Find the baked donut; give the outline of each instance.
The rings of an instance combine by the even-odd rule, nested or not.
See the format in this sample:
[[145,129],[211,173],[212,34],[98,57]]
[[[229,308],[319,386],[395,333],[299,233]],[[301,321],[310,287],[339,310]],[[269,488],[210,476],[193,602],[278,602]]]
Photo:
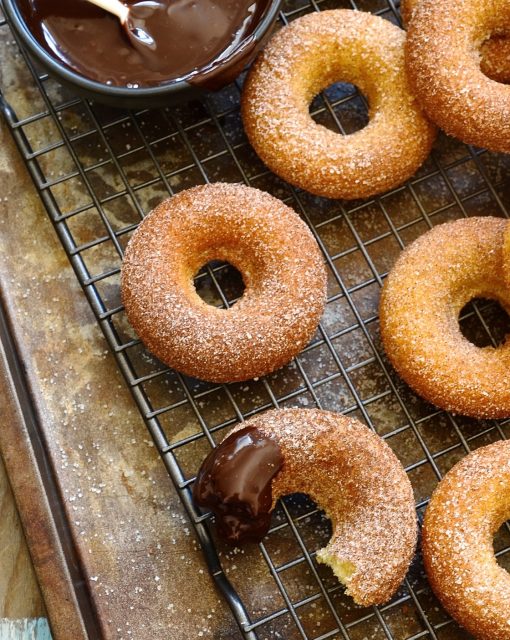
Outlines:
[[510,152],[510,87],[490,79],[480,70],[480,45],[487,40],[491,34],[510,25],[510,3],[506,0],[427,0],[422,0],[415,9],[409,26],[406,47],[406,64],[409,78],[418,99],[431,119],[448,133],[467,143],[487,148],[493,151]]
[[[386,20],[368,13],[348,10],[331,10],[307,15],[294,21],[276,34],[254,64],[245,83],[241,103],[244,127],[251,144],[262,160],[271,170],[290,183],[320,196],[349,199],[365,198],[398,186],[413,174],[427,158],[437,130],[425,117],[410,91],[404,68],[404,32]],[[309,106],[315,95],[330,85],[341,80],[353,83],[367,96],[370,106],[370,122],[364,129],[347,136],[332,131],[314,121],[309,112]]]
[[390,599],[404,578],[416,547],[417,529],[412,488],[403,467],[387,444],[378,436],[357,420],[330,412],[306,409],[269,410],[237,426],[205,460],[197,476],[193,492],[195,503],[214,511],[219,529],[231,542],[262,539],[270,525],[270,513],[279,497],[294,493],[306,493],[325,511],[332,523],[332,536],[327,546],[317,552],[317,560],[330,566],[356,603],[365,606],[383,603]]
[[[188,375],[215,382],[241,381],[267,374],[287,363],[309,342],[317,326],[326,301],[326,272],[321,253],[309,229],[293,210],[267,193],[237,184],[218,183],[188,189],[161,203],[141,223],[128,244],[124,257],[121,280],[122,298],[129,321],[148,349],[169,366]],[[240,300],[228,309],[220,309],[204,303],[195,290],[193,280],[199,269],[212,260],[226,261],[238,269],[244,279],[245,291]]]
[[479,640],[508,640],[510,636],[510,574],[498,565],[494,554],[493,537],[499,528],[510,516],[510,441],[500,441],[476,450],[458,463],[442,480],[433,495],[425,516],[423,531],[423,557],[429,581],[436,595],[446,609],[456,620]]
[[[497,82],[510,83],[510,34],[503,32],[493,33],[489,39],[482,42],[480,49],[480,68],[485,75]],[[400,0],[400,10],[404,25],[408,25],[411,20],[414,11],[420,0]]]
[[[510,84],[510,38],[508,33],[493,33],[490,38],[481,44],[480,52],[481,56],[480,63],[480,67],[483,73],[490,78],[498,82]],[[400,9],[404,25],[408,25],[412,18],[413,12],[420,0],[401,0]]]
[[479,348],[467,340],[461,333],[458,320],[460,311],[471,300],[477,297],[496,299],[505,309],[510,310],[510,289],[505,283],[503,252],[503,235],[508,222],[497,217],[463,219],[437,226],[416,240],[402,253],[388,276],[383,288],[380,304],[380,325],[382,341],[387,354],[398,373],[416,392],[430,402],[441,408],[476,418],[501,418],[510,416],[510,340],[499,346]]
[[506,285],[510,290],[510,222],[505,228],[503,238],[503,250],[504,272],[506,281]]

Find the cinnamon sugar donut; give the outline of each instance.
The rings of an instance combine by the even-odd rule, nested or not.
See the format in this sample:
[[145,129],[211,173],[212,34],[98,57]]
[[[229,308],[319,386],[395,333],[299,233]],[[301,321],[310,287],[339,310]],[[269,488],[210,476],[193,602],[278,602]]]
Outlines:
[[503,235],[508,222],[497,217],[463,219],[437,226],[416,240],[401,254],[383,286],[380,307],[381,336],[386,353],[400,376],[422,397],[441,408],[477,418],[501,418],[510,416],[510,340],[495,348],[491,347],[479,348],[467,340],[461,333],[458,320],[460,311],[472,299],[478,297],[496,299],[505,309],[510,310],[510,288],[506,285],[503,255]]
[[497,33],[510,24],[510,5],[507,0],[439,0],[421,0],[415,9],[409,26],[406,47],[406,63],[408,75],[417,97],[431,119],[448,133],[467,143],[502,152],[510,152],[510,87],[490,79],[480,70],[480,45],[487,40],[492,33]]
[[450,614],[464,627],[479,640],[508,640],[510,636],[510,574],[498,565],[494,554],[493,537],[499,528],[510,516],[510,441],[500,441],[474,451],[455,466],[440,483],[433,495],[425,516],[423,531],[423,557],[429,581],[436,595]]
[[325,511],[332,523],[332,536],[327,546],[317,552],[317,560],[330,566],[356,603],[365,606],[384,603],[390,599],[404,578],[414,553],[417,535],[416,518],[412,488],[403,467],[387,444],[378,436],[357,420],[330,412],[306,409],[270,410],[237,426],[203,463],[194,486],[194,499],[197,504],[213,509],[220,528],[231,540],[254,539],[250,534],[256,531],[260,540],[268,530],[270,522],[269,514],[279,497],[294,493],[306,493]]
[[[435,127],[425,118],[409,89],[404,67],[404,32],[386,20],[368,13],[348,10],[333,10],[310,14],[296,20],[276,34],[254,64],[245,83],[242,99],[242,116],[247,135],[256,152],[270,169],[289,182],[320,196],[349,199],[364,198],[390,189],[402,183],[418,169],[427,157],[436,133]],[[355,84],[368,99],[370,106],[370,123],[363,129],[347,137],[314,122],[308,110],[313,97],[330,85],[341,80]]]
[[[149,350],[170,366],[188,375],[215,382],[240,381],[266,374],[284,365],[306,345],[313,335],[325,305],[326,289],[326,273],[321,253],[309,229],[294,211],[267,193],[240,185],[216,183],[212,185],[200,186],[184,191],[161,203],[142,222],[129,242],[123,262],[121,283],[122,297],[128,319]],[[208,305],[197,294],[192,281],[198,270],[213,259],[229,262],[241,272],[245,286],[244,294],[236,304],[225,310]]]
[[503,237],[503,252],[504,270],[506,282],[506,286],[510,289],[510,223],[506,225]]
[[[481,56],[480,63],[480,68],[484,74],[495,81],[507,84],[510,83],[510,38],[508,33],[493,33],[490,38],[481,44],[480,52]],[[414,11],[420,0],[401,0],[400,8],[403,21],[405,25],[409,24]]]

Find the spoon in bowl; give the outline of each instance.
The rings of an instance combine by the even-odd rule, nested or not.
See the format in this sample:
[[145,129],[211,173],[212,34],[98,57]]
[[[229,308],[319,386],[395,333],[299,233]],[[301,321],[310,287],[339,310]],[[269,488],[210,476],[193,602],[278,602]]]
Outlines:
[[128,6],[119,0],[86,0],[89,2],[116,16],[127,35],[131,43],[146,60],[150,67],[158,64],[155,54],[157,46],[153,31],[160,31],[162,26],[168,20],[167,7],[165,3],[152,0],[145,0]]

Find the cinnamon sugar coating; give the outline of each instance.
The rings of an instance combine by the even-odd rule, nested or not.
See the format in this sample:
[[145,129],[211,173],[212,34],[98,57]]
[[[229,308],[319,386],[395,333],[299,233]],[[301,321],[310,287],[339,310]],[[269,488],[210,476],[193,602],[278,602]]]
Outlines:
[[[490,38],[482,43],[480,49],[481,58],[480,61],[480,67],[483,73],[490,78],[498,82],[510,84],[510,30],[505,33],[505,30],[491,34]],[[405,25],[409,24],[414,11],[420,0],[401,0],[400,8],[403,21]]]
[[508,224],[505,229],[503,236],[503,264],[504,274],[506,285],[510,290],[510,224]]
[[[147,348],[168,365],[188,375],[215,382],[239,381],[264,375],[286,364],[308,343],[316,329],[326,301],[326,272],[321,252],[309,229],[294,211],[269,194],[238,184],[217,183],[193,188],[182,192],[163,202],[146,217],[133,235],[125,252],[121,281],[122,297],[128,319]],[[238,269],[242,275],[245,286],[244,294],[238,302],[228,309],[219,309],[204,302],[197,294],[193,280],[199,269],[212,260],[226,261]]]
[[510,518],[510,441],[500,441],[479,449],[470,454],[449,471],[435,491],[425,515],[422,544],[424,561],[429,581],[436,595],[450,614],[464,627],[479,640],[508,640],[510,636],[510,574],[498,565],[494,554],[493,535],[505,521]]
[[461,333],[458,320],[460,311],[472,299],[478,297],[494,299],[510,312],[510,289],[506,283],[503,255],[503,235],[509,222],[499,218],[486,217],[463,219],[437,226],[416,240],[401,254],[385,282],[380,301],[380,321],[381,335],[386,353],[400,376],[422,397],[441,408],[476,418],[501,418],[510,416],[510,340],[495,348],[491,346],[480,348],[468,341]]
[[[365,198],[397,186],[413,175],[427,157],[436,134],[436,128],[427,120],[409,88],[404,67],[404,50],[405,32],[383,19],[368,13],[348,10],[332,10],[307,15],[294,21],[276,34],[254,64],[245,83],[242,99],[242,113],[245,130],[254,149],[269,168],[288,182],[320,196],[350,199]],[[370,122],[365,128],[347,136],[331,131],[313,120],[309,112],[310,102],[321,90],[338,81],[351,82],[368,98]]]
[[[491,34],[490,38],[481,43],[480,51],[481,57],[480,62],[480,66],[482,73],[497,82],[508,84],[510,83],[510,36],[508,30],[500,30]],[[413,13],[420,0],[401,0],[400,7],[403,21],[405,25],[409,23],[412,18]]]
[[406,47],[406,65],[410,81],[417,97],[430,118],[449,134],[465,142],[500,152],[510,152],[510,86],[492,80],[483,73],[480,67],[480,46],[494,33],[498,33],[510,24],[510,3],[506,0],[422,0],[415,9],[409,26]]
[[404,578],[415,551],[417,535],[416,517],[412,488],[403,467],[390,448],[382,439],[357,420],[331,412],[307,409],[284,409],[267,411],[237,426],[232,432],[249,426],[254,427],[277,442],[283,454],[283,467],[272,482],[273,502],[282,496],[294,493],[306,493],[325,511],[332,523],[333,534],[327,546],[316,553],[318,561],[330,565],[347,588],[346,592],[360,605],[367,606],[388,602]]

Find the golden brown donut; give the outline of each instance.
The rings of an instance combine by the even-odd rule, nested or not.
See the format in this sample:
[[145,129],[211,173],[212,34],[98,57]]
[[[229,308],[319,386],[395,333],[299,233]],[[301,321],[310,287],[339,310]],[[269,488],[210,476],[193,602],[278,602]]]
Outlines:
[[503,239],[503,252],[504,270],[506,282],[506,286],[510,289],[510,222],[506,227],[504,232]]
[[508,640],[510,636],[510,574],[498,565],[494,554],[493,535],[505,521],[510,518],[510,441],[500,441],[475,451],[458,463],[445,477],[434,492],[425,516],[423,531],[423,556],[429,581],[436,595],[450,614],[464,627],[479,640]]
[[[368,13],[348,10],[331,10],[307,15],[294,21],[275,35],[252,67],[245,84],[242,99],[242,118],[247,135],[256,152],[270,169],[290,183],[320,196],[350,199],[365,198],[397,186],[414,174],[427,157],[436,134],[435,128],[424,116],[409,89],[404,67],[404,32],[384,19]],[[363,129],[347,136],[332,131],[314,121],[309,112],[310,102],[321,90],[338,81],[352,82],[367,96],[370,106],[370,123]]]
[[[309,342],[317,326],[326,300],[326,273],[321,252],[309,229],[293,210],[267,193],[237,184],[216,184],[194,187],[160,203],[141,223],[128,244],[123,261],[121,284],[122,298],[129,321],[149,350],[170,366],[188,375],[215,382],[239,381],[264,375],[284,365]],[[197,295],[192,279],[203,266],[213,260],[226,261],[239,269],[246,288],[240,300],[227,310],[210,306]]]
[[510,152],[510,87],[490,79],[480,69],[480,47],[492,34],[510,25],[510,5],[507,0],[422,0],[415,9],[409,26],[406,47],[406,64],[409,78],[417,97],[430,118],[449,134],[467,143],[501,152]]
[[461,333],[458,320],[460,311],[472,299],[478,297],[496,299],[505,309],[510,310],[510,289],[505,282],[503,254],[503,235],[508,222],[497,217],[463,219],[437,226],[416,240],[401,254],[384,284],[380,304],[380,321],[381,335],[386,353],[400,376],[422,397],[441,408],[477,418],[501,418],[510,416],[510,340],[495,348],[491,347],[479,348],[467,340]]
[[[198,473],[194,495],[196,503],[198,494],[206,504],[222,497],[227,506],[217,505],[216,515],[227,524],[243,513],[244,499],[251,499],[250,490],[256,479],[251,475],[263,473],[264,460],[260,447],[277,445],[281,455],[280,461],[272,450],[266,464],[278,465],[272,472],[272,481],[266,513],[271,511],[279,497],[294,493],[306,493],[325,511],[332,523],[332,536],[327,546],[317,552],[317,560],[330,566],[356,603],[365,606],[384,603],[390,599],[404,578],[416,547],[417,529],[413,493],[409,480],[401,464],[385,441],[357,420],[327,411],[304,409],[270,410],[238,425],[208,457]],[[231,463],[237,454],[239,462]],[[233,433],[239,438],[232,443]],[[260,457],[254,465],[254,456]]]
[[[483,73],[490,78],[498,82],[507,84],[510,83],[510,37],[505,32],[492,34],[490,38],[482,43],[480,51],[481,55],[480,66]],[[402,18],[404,25],[409,24],[415,8],[420,0],[401,0],[400,6]]]

